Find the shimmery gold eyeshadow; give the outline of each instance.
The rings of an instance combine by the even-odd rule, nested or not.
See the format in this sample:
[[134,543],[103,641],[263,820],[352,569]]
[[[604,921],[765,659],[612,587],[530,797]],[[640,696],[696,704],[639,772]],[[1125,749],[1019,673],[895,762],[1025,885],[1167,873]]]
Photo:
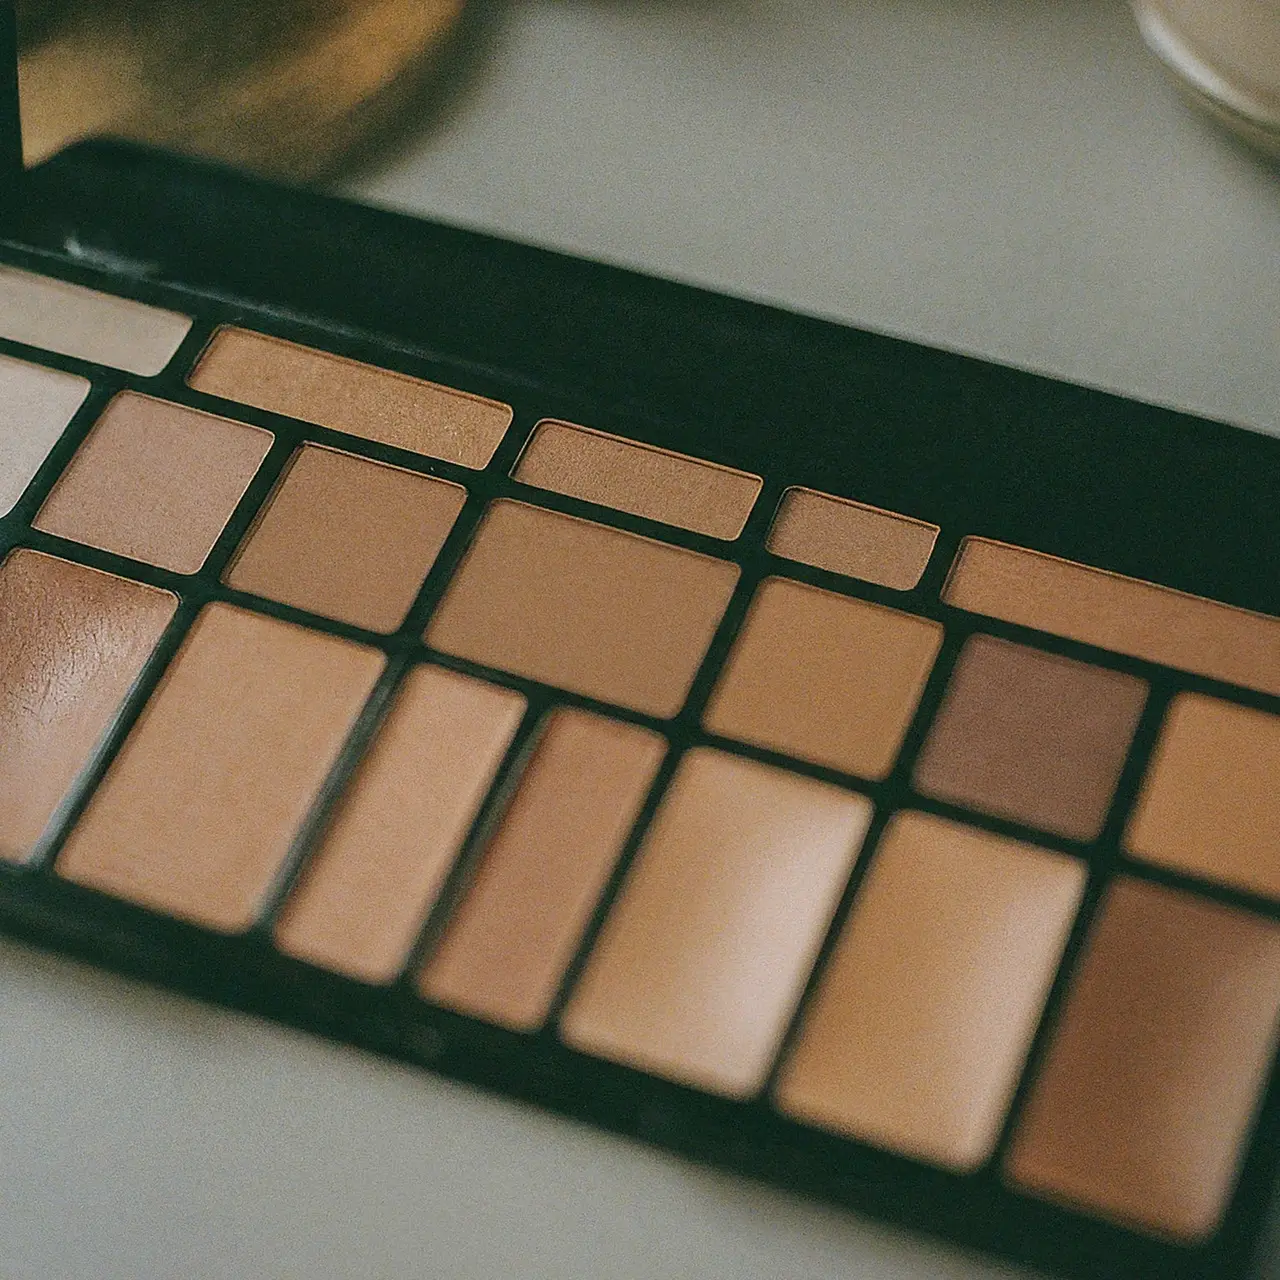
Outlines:
[[0,517],[11,511],[88,394],[90,382],[76,375],[43,368],[5,356],[0,356]]
[[232,587],[376,631],[393,632],[403,621],[466,499],[466,491],[459,485],[322,447],[307,444],[298,453],[225,578]]
[[1280,899],[1280,717],[1198,694],[1183,693],[1173,699],[1125,839],[1126,850],[1146,862]]
[[188,381],[193,389],[356,436],[477,469],[485,467],[512,419],[511,407],[488,399],[247,330],[224,327],[215,336]]
[[799,1119],[957,1171],[973,1170],[991,1155],[1084,888],[1083,862],[918,813],[897,814],[887,828],[780,1078],[776,1093],[780,1107]]
[[205,608],[62,851],[56,870],[69,880],[218,931],[235,933],[252,925],[267,890],[384,662],[377,651],[216,602]]
[[881,779],[890,771],[940,645],[943,629],[935,622],[776,577],[761,584],[705,716],[708,730],[871,779]]
[[178,606],[171,594],[33,551],[17,549],[0,564],[0,857],[21,862],[30,852],[111,721]]
[[270,432],[127,391],[114,399],[77,452],[33,522],[36,528],[184,574],[199,570],[272,443]]
[[538,425],[513,474],[521,482],[721,539],[733,539],[739,536],[762,485],[759,476],[563,422],[545,421]]
[[553,713],[479,869],[437,949],[421,975],[420,988],[425,997],[474,1016],[517,1030],[534,1030],[542,1024],[664,753],[665,740],[650,731],[565,707]]
[[656,716],[673,716],[679,711],[739,576],[737,565],[582,520],[506,500],[492,504],[466,558],[459,568],[427,631],[427,643],[442,651]]
[[1217,1227],[1238,1171],[1242,1145],[1257,1106],[1276,1041],[1276,1021],[1280,1006],[1280,924],[1178,891],[1126,878],[1112,884],[1093,927],[1007,1160],[1007,1175],[1016,1187],[1181,1243],[1202,1240]]
[[775,555],[897,590],[911,590],[921,580],[940,530],[937,526],[814,490],[794,486],[786,492],[769,533],[766,545]]
[[829,785],[703,747],[687,753],[607,920],[561,1023],[562,1036],[575,1048],[726,1096],[746,1098],[762,1087],[872,815],[869,800]]
[[1017,547],[978,538],[966,538],[944,589],[944,599],[952,606],[1280,697],[1280,618],[1257,613]]

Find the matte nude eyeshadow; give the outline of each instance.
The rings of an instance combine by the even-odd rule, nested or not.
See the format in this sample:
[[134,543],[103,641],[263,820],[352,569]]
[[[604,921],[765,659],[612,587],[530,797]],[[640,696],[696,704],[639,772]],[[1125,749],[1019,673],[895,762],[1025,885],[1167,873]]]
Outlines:
[[0,857],[19,862],[29,854],[110,723],[178,606],[172,594],[30,550],[15,550],[0,565]]
[[44,368],[5,356],[0,356],[0,517],[9,513],[17,503],[88,394],[90,381],[76,375]]

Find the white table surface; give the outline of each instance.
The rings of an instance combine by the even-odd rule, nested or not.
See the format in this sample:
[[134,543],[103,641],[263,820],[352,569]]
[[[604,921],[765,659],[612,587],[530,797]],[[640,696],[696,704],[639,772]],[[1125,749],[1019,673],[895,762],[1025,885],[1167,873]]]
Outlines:
[[[1112,0],[594,0],[524,0],[489,11],[469,80],[399,153],[347,185],[358,196],[1093,383],[1280,434],[1280,176],[1184,107],[1140,47],[1123,7]],[[989,1280],[1027,1274],[720,1174],[359,1053],[153,991],[11,944],[0,944],[0,1252],[1,1280],[419,1280]]]

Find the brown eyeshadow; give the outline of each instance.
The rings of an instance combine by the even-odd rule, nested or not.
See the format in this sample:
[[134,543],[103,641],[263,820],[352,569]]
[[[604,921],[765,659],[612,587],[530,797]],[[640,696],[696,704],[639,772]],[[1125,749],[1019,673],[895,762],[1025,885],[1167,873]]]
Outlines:
[[19,862],[29,855],[68,789],[87,762],[178,606],[172,594],[33,551],[16,549],[0,565],[0,857]]
[[0,516],[7,515],[18,502],[87,396],[90,388],[89,380],[73,374],[45,368],[0,355]]
[[224,933],[243,930],[254,922],[266,892],[381,669],[383,660],[375,650],[216,602],[204,609],[59,856],[56,870],[67,879]]
[[370,983],[389,983],[399,972],[519,725],[526,703],[520,694],[433,666],[420,666],[411,671],[328,827],[320,845],[276,927],[276,945],[295,957]]
[[871,779],[884,778],[891,769],[941,643],[942,627],[935,622],[788,580],[773,577],[760,585],[703,721],[707,730]]
[[270,432],[128,391],[113,399],[57,483],[33,522],[35,528],[182,573],[194,573],[201,567],[271,445]]
[[966,642],[915,769],[914,784],[918,792],[1080,841],[1095,839],[1101,830],[1147,694],[1147,683],[1137,678],[980,634]]
[[1280,998],[1280,925],[1244,912],[1139,880],[1122,879],[1111,885],[1095,922],[1008,1156],[1007,1176],[1017,1188],[1186,1244],[1204,1239],[1217,1227],[1234,1183],[1243,1147],[1274,1050]]
[[742,1099],[761,1089],[800,995],[871,818],[868,799],[826,784],[714,750],[699,747],[685,755],[599,937],[561,1023],[563,1039],[577,1049],[719,1094]]
[[990,1158],[1083,892],[1086,876],[1083,862],[923,814],[897,814],[886,830],[779,1079],[776,1095],[780,1108],[799,1119],[956,1171],[971,1171]]
[[512,419],[511,407],[485,398],[247,330],[226,327],[218,331],[188,381],[194,389],[369,440],[442,459],[474,470],[486,466]]
[[1198,694],[1181,694],[1173,699],[1124,842],[1129,852],[1146,862],[1280,899],[1280,717]]
[[459,485],[319,446],[303,445],[225,577],[229,586],[374,631],[391,632],[401,624],[462,508],[467,492]]
[[532,1031],[542,1024],[667,747],[659,734],[566,707],[551,714],[512,800],[474,878],[420,980],[420,991],[430,1000],[516,1030]]
[[734,564],[582,520],[503,499],[492,504],[428,629],[427,642],[441,651],[656,716],[671,717],[679,711],[734,588],[739,572]]

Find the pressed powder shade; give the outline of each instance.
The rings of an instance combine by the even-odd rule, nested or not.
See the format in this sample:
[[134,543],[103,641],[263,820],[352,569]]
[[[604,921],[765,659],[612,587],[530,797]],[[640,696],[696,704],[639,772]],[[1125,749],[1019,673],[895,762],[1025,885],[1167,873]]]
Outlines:
[[1125,840],[1127,851],[1147,862],[1280,900],[1280,717],[1198,694],[1183,693],[1172,701]]
[[392,632],[403,621],[466,499],[466,491],[459,485],[310,444],[298,452],[226,576],[229,586],[375,631]]
[[940,646],[943,628],[936,622],[777,577],[760,585],[704,719],[711,733],[730,737],[870,779],[882,779],[890,771]]
[[30,853],[66,792],[87,761],[176,610],[177,600],[169,593],[33,551],[17,549],[0,564],[0,857],[20,861]]
[[5,356],[0,356],[0,517],[12,510],[85,399],[90,388],[89,381],[76,375],[44,368]]
[[1217,1227],[1235,1180],[1245,1136],[1254,1115],[1275,1045],[1280,998],[1280,924],[1187,894],[1137,880],[1121,879],[1110,887],[1095,921],[1007,1160],[1007,1177],[1020,1189],[1177,1241],[1200,1241]]
[[872,811],[869,800],[833,786],[702,747],[685,755],[607,920],[560,1024],[564,1040],[577,1049],[728,1097],[746,1098],[762,1087],[865,835]]
[[659,734],[566,707],[551,714],[516,792],[462,902],[457,907],[440,944],[421,975],[420,988],[426,998],[512,1029],[532,1031],[542,1024],[667,747]]
[[476,469],[486,466],[512,419],[511,407],[471,394],[247,330],[226,327],[218,331],[188,381],[193,389],[341,432]]
[[1086,867],[1075,859],[921,814],[897,814],[887,829],[804,1020],[794,1049],[780,1076],[776,1092],[779,1107],[797,1118],[955,1171],[971,1171],[991,1156],[1084,888]]
[[270,432],[127,391],[113,400],[77,452],[32,523],[39,529],[184,574],[199,570],[273,442]]
[[398,974],[488,789],[526,706],[520,694],[436,667],[420,666],[411,671],[361,765],[276,928],[277,946],[295,957],[370,983],[388,983]]
[[56,870],[69,880],[215,930],[236,933],[252,924],[271,883],[381,669],[383,657],[374,650],[215,602],[204,609],[60,854]]
[[737,581],[736,565],[600,525],[507,500],[492,503],[428,630],[427,642],[438,650],[656,716],[669,717],[678,713]]

